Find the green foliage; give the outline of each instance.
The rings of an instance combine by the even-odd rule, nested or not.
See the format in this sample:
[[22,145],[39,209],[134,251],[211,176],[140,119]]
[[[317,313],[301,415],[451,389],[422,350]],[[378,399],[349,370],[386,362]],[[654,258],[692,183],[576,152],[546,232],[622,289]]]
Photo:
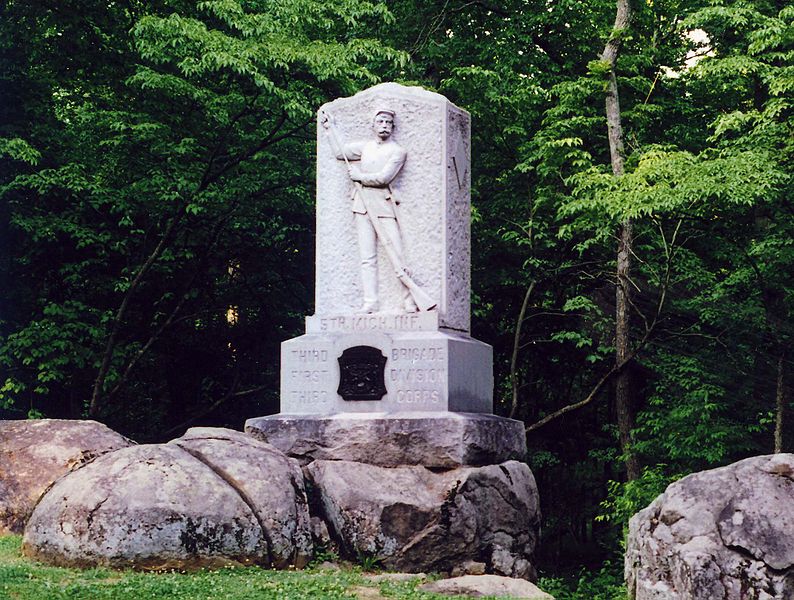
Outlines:
[[380,560],[377,556],[365,553],[358,553],[356,557],[356,563],[360,568],[366,572],[370,572],[378,570],[382,568]]
[[[572,200],[561,208],[561,216],[569,216],[585,213],[591,214],[595,224],[618,223],[625,220],[654,216],[682,215],[705,218],[718,215],[721,207],[730,207],[738,204],[753,205],[779,193],[788,179],[788,174],[766,150],[706,152],[697,157],[687,152],[671,151],[649,146],[636,159],[636,167],[619,179],[594,168],[578,173],[569,180],[572,186]],[[575,226],[582,227],[584,223],[578,221]]]
[[601,503],[602,512],[596,519],[600,521],[610,521],[624,525],[624,534],[629,520],[634,514],[646,507],[672,483],[681,477],[678,475],[669,475],[667,465],[657,465],[643,469],[640,479],[625,482],[613,481],[607,482],[608,495]]
[[25,162],[31,165],[37,164],[41,157],[40,153],[23,139],[19,138],[9,139],[3,137],[0,141],[0,156],[7,156],[13,159]]
[[329,549],[324,549],[320,551],[315,550],[314,558],[308,568],[319,566],[324,562],[330,562],[334,563],[338,562],[340,558],[337,552]]
[[79,302],[70,301],[60,305],[50,304],[42,308],[42,319],[30,323],[28,327],[7,337],[0,359],[5,366],[12,367],[17,361],[36,376],[30,383],[12,376],[7,378],[0,391],[0,402],[10,407],[16,398],[26,390],[28,385],[35,385],[34,393],[46,395],[52,382],[68,381],[72,377],[94,367],[91,343],[97,333],[98,318],[91,318],[91,308]]
[[375,583],[364,578],[359,569],[284,571],[269,570],[253,567],[220,569],[215,571],[145,573],[126,570],[117,571],[101,568],[81,570],[44,566],[20,557],[21,536],[0,536],[0,596],[22,600],[52,600],[68,598],[90,598],[94,600],[120,600],[134,597],[143,600],[215,600],[221,598],[232,600],[255,598],[278,600],[356,599],[365,594],[376,596],[379,592],[388,598],[407,600],[432,600],[446,597],[419,591],[415,588],[425,580],[421,577],[406,581]]
[[628,596],[622,580],[622,569],[620,564],[607,561],[598,571],[581,570],[573,576],[564,578],[541,577],[538,582],[539,587],[553,596],[557,600],[580,600],[584,599],[593,600],[627,600]]
[[[93,3],[82,8],[92,25],[88,33],[82,21],[14,3],[4,23],[12,40],[29,25],[32,37],[23,41],[37,49],[23,59],[40,63],[36,68],[8,62],[15,96],[33,110],[14,113],[0,132],[0,155],[10,157],[0,176],[3,227],[14,257],[3,265],[3,280],[13,281],[1,333],[0,362],[5,368],[0,402],[12,407],[32,406],[50,416],[115,416],[120,429],[141,440],[154,437],[235,397],[251,399],[246,412],[266,412],[275,399],[278,342],[298,329],[300,316],[307,313],[311,295],[312,147],[307,131],[316,107],[338,93],[350,93],[379,79],[376,72],[405,65],[406,55],[366,35],[372,24],[393,22],[384,5],[360,0],[274,2],[263,4],[227,0],[190,6],[156,3],[134,8]],[[46,42],[51,29],[72,35],[90,63],[80,68],[62,68],[62,57]],[[199,365],[206,377],[190,380],[185,369],[162,369],[168,363]],[[245,326],[237,327],[225,317],[231,307]],[[45,90],[48,100],[34,104],[34,89]],[[99,33],[107,40],[96,47],[92,36]],[[270,388],[256,398],[251,392]]]

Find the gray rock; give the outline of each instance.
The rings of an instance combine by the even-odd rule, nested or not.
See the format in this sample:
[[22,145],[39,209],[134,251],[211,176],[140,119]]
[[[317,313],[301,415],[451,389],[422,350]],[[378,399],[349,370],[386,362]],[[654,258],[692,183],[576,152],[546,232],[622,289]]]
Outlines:
[[28,556],[56,565],[85,567],[95,565],[152,569],[191,569],[232,564],[254,564],[278,567],[306,564],[311,554],[308,507],[299,466],[275,449],[238,432],[214,429],[195,429],[168,444],[136,446],[103,456],[61,479],[45,493],[30,518],[24,534],[23,552]]
[[461,577],[440,580],[420,585],[419,589],[425,592],[448,595],[457,595],[471,597],[503,597],[527,600],[555,600],[552,596],[544,592],[528,581],[493,575],[466,575]]
[[311,533],[315,548],[327,550],[333,550],[334,546],[326,524],[323,520],[313,515],[310,520]]
[[30,420],[0,421],[0,534],[21,533],[36,503],[44,491],[58,478],[98,456],[134,444],[131,441],[96,421],[43,419]]
[[279,451],[271,446],[255,440],[241,432],[218,428],[191,428],[180,438],[170,441],[203,462],[235,489],[254,512],[260,525],[267,534],[270,547],[271,565],[277,568],[284,568],[289,565],[304,566],[311,558],[313,545],[307,499],[303,483],[303,476],[297,462],[287,458]]
[[630,521],[625,564],[625,574],[630,597],[639,600],[746,600],[782,600],[794,598],[794,454],[778,454],[750,458],[725,467],[693,474],[673,484],[649,506],[635,515]]
[[523,423],[518,421],[485,414],[441,412],[416,412],[392,414],[341,414],[332,416],[290,415],[278,415],[249,419],[246,423],[245,432],[274,446],[305,464],[313,460],[344,460],[384,466],[405,465],[420,465],[437,468],[453,468],[464,465],[477,466],[500,463],[509,460],[524,460],[526,453],[526,441]]
[[473,562],[484,562],[490,572],[516,577],[534,578],[535,571],[531,563],[539,531],[538,493],[533,476],[526,464],[513,461],[482,467],[467,467],[437,472],[419,466],[383,467],[347,461],[315,461],[304,469],[316,496],[315,501],[344,554],[353,559],[363,556],[372,557],[389,569],[408,572],[431,571],[448,571]]

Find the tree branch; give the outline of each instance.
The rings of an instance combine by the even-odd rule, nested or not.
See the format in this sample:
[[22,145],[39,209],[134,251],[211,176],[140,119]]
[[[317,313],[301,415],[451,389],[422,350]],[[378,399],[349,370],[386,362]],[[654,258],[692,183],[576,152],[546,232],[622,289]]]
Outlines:
[[97,417],[99,408],[99,402],[115,348],[123,319],[126,314],[132,295],[137,290],[146,274],[164,250],[170,240],[171,236],[177,225],[184,216],[184,200],[178,204],[176,213],[172,218],[159,242],[141,267],[130,285],[126,291],[121,304],[114,317],[114,323],[104,349],[102,360],[93,388],[88,414],[92,417]]
[[528,433],[540,428],[552,421],[570,412],[583,407],[591,403],[612,378],[622,372],[629,363],[636,357],[639,352],[647,343],[651,333],[646,333],[642,339],[626,357],[624,360],[614,364],[612,368],[599,380],[584,399],[573,404],[567,405],[525,428],[525,432]]
[[176,316],[189,297],[190,291],[212,251],[216,246],[225,226],[240,203],[239,198],[232,203],[230,208],[216,222],[210,237],[211,241],[205,248],[198,266],[185,287],[185,291],[167,318],[157,329],[129,362],[115,386],[106,396],[106,400],[112,399],[121,389],[135,366],[168,327],[173,323]]
[[534,290],[537,281],[533,279],[528,287],[523,300],[516,326],[513,343],[513,349],[511,359],[510,373],[512,389],[512,401],[510,415],[512,419],[517,412],[518,404],[519,389],[518,382],[517,363],[520,345],[520,335],[530,297]]
[[[211,404],[208,407],[175,426],[170,428],[162,433],[165,435],[170,435],[175,432],[181,430],[201,418],[205,416],[229,400],[234,398],[238,398],[253,394],[267,389],[269,386],[264,385],[237,392],[233,391],[234,387],[222,397]],[[236,380],[233,385],[236,386]]]

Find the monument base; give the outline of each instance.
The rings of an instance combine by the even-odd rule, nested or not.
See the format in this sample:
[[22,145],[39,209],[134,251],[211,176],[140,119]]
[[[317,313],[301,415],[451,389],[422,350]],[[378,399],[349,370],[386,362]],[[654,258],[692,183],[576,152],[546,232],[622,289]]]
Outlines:
[[486,414],[418,411],[395,414],[367,412],[330,415],[276,415],[247,420],[245,430],[248,435],[266,442],[302,463],[311,514],[326,525],[326,533],[319,536],[319,543],[350,560],[370,555],[388,569],[406,572],[489,573],[531,579],[535,579],[534,554],[539,538],[540,516],[537,485],[527,464],[522,462],[527,450],[522,422]]
[[451,468],[497,464],[510,460],[524,461],[526,453],[526,442],[523,424],[519,421],[485,414],[442,412],[405,412],[397,414],[371,413],[349,413],[325,416],[281,414],[249,419],[245,426],[246,433],[274,446],[286,454],[305,463],[315,460],[346,460],[382,466],[417,465],[434,468]]
[[[356,331],[329,330],[309,333],[283,342],[281,348],[281,414],[308,415],[360,412],[388,413],[410,411],[442,411],[492,413],[493,390],[492,347],[461,333],[448,330],[424,331],[400,331],[375,329]],[[387,317],[373,316],[373,320]]]

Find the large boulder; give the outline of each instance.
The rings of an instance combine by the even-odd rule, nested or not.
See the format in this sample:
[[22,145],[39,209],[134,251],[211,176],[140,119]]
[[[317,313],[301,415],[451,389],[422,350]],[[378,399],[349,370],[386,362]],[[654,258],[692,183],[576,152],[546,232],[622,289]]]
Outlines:
[[292,564],[303,566],[311,556],[309,517],[302,475],[297,463],[268,445],[235,431],[202,428],[190,430],[186,435],[167,444],[130,447],[99,458],[59,480],[41,499],[24,530],[23,553],[54,565],[127,567],[149,569],[191,569],[235,564],[283,567]]
[[630,519],[625,566],[628,595],[635,600],[780,600],[794,598],[794,454],[778,454],[750,458],[725,467],[693,474],[673,484],[649,506]]
[[44,491],[57,479],[77,467],[103,454],[130,446],[134,443],[96,421],[44,419],[28,420],[0,421],[0,534],[21,533],[36,503]]
[[311,527],[303,476],[297,462],[287,458],[281,452],[269,445],[255,440],[241,432],[215,428],[191,428],[180,438],[171,442],[204,462],[230,484],[253,510],[258,521],[266,533],[269,549],[271,565],[280,568],[292,565],[304,566],[312,555]]
[[326,461],[318,460],[305,467],[318,511],[323,515],[344,554],[351,558],[369,557],[392,569],[410,572],[463,570],[474,561],[484,563],[489,573],[531,579],[536,576],[532,562],[539,531],[538,491],[531,472],[526,464],[513,461],[482,467],[465,467],[442,471],[434,471],[421,466],[403,466],[390,468],[349,461]]

